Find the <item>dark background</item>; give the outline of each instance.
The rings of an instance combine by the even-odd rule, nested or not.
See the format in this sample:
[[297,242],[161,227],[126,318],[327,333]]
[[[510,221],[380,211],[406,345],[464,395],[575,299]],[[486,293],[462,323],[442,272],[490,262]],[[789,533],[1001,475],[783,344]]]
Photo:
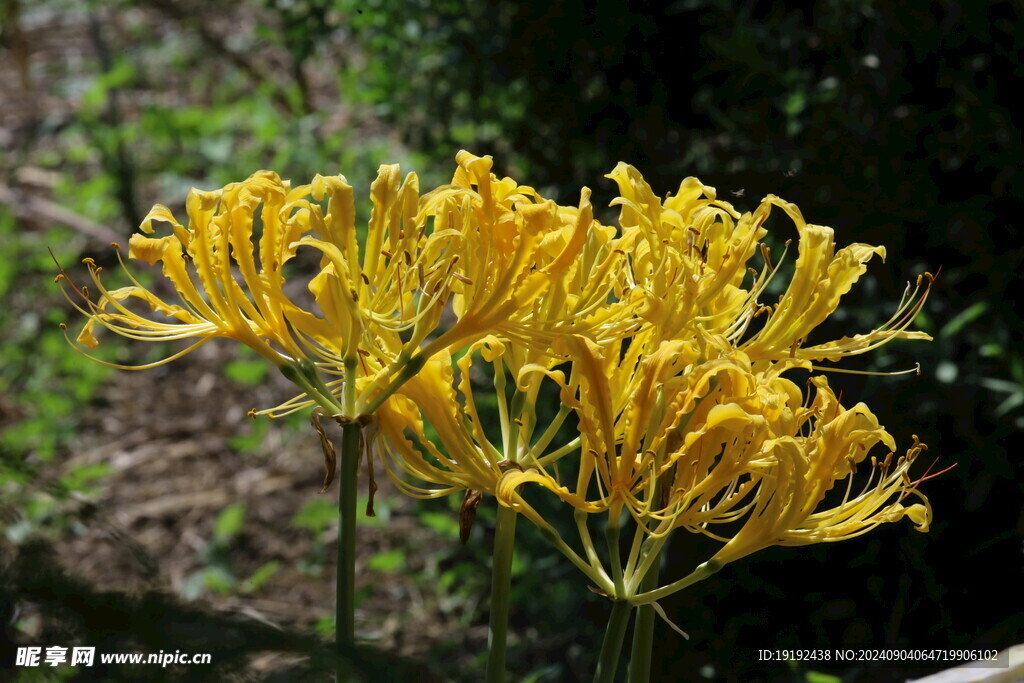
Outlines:
[[[766,549],[662,603],[669,616],[692,636],[687,642],[659,623],[654,664],[662,680],[902,680],[942,666],[788,666],[759,664],[756,650],[790,648],[1005,648],[1024,639],[1018,589],[1024,576],[1022,482],[1013,436],[1024,427],[1024,359],[1018,342],[1024,329],[1016,305],[1021,263],[1021,142],[1011,105],[1023,80],[1021,3],[884,3],[832,0],[799,11],[782,3],[686,0],[670,3],[322,1],[32,3],[5,1],[2,6],[2,244],[3,450],[8,528],[23,520],[42,489],[53,499],[53,468],[60,469],[109,375],[82,378],[78,360],[40,361],[40,338],[68,315],[63,305],[34,292],[51,270],[39,257],[40,245],[58,239],[70,259],[101,254],[109,233],[123,241],[151,203],[181,201],[188,186],[214,187],[267,166],[300,183],[315,172],[342,172],[364,183],[378,163],[400,161],[443,183],[458,148],[495,156],[495,169],[572,204],[582,184],[594,188],[596,208],[614,197],[614,185],[603,177],[620,160],[634,164],[662,196],[695,174],[743,210],[771,192],[799,205],[808,221],[835,227],[838,243],[884,244],[888,250],[821,333],[822,338],[868,331],[888,318],[906,284],[923,271],[942,272],[916,325],[936,337],[932,343],[895,343],[846,367],[886,371],[921,365],[921,376],[829,378],[849,399],[865,400],[902,445],[917,433],[948,473],[921,486],[934,505],[935,521],[927,536],[898,523],[841,545]],[[550,568],[541,544],[522,538],[525,567],[517,572],[510,669],[549,681],[587,678],[608,607],[564,568]],[[441,677],[472,677],[479,660],[457,650],[463,641],[479,649],[484,607],[459,622],[465,633],[442,629],[412,653]],[[80,510],[54,504],[62,513],[45,516],[26,535],[7,533],[8,567],[33,543],[62,538]],[[674,539],[664,577],[681,576],[713,548],[700,538]],[[476,550],[454,550],[437,562],[457,568],[486,562],[487,505]],[[28,642],[14,624],[19,601],[6,603],[13,640]],[[466,591],[487,585],[485,576],[458,582]],[[774,240],[796,237],[777,219]],[[103,471],[92,499],[104,501]]]

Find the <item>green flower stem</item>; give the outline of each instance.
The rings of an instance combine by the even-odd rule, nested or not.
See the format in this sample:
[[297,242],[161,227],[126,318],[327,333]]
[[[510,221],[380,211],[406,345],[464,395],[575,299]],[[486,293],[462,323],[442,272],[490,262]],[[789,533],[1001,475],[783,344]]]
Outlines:
[[514,541],[517,513],[509,507],[498,505],[497,519],[492,560],[492,579],[490,605],[490,618],[488,642],[489,650],[486,679],[487,683],[501,683],[505,680],[506,644],[511,583],[511,572],[514,549]]
[[648,574],[653,564],[660,559],[662,548],[668,539],[668,535],[661,532],[665,531],[664,527],[670,520],[665,520],[655,530],[659,535],[649,537],[643,542],[637,567],[630,577],[630,581],[627,587],[627,594],[632,595],[636,594],[642,581]]
[[590,565],[596,569],[600,569],[603,573],[603,566],[600,560],[592,539],[587,522],[588,515],[585,511],[577,509],[574,512],[574,518],[583,547]]
[[495,359],[492,364],[494,368],[494,374],[493,378],[495,395],[497,399],[497,406],[501,431],[501,436],[502,442],[507,449],[510,442],[510,420],[506,396],[506,380],[503,362],[499,359]]
[[632,610],[629,602],[620,600],[614,602],[607,626],[598,664],[594,679],[594,683],[613,683],[615,677],[619,659],[630,614]]
[[525,394],[517,389],[515,389],[510,403],[507,441],[505,442],[506,448],[506,458],[512,462],[519,462],[519,447],[521,424],[521,420],[525,405]]
[[537,528],[545,540],[551,544],[588,577],[600,590],[609,595],[613,594],[614,588],[611,580],[599,563],[597,565],[593,565],[582,559],[572,548],[568,546],[555,529],[534,511],[529,506],[517,493],[514,501],[520,510],[529,510],[526,516]]
[[[653,637],[655,622],[654,606],[648,605],[637,606],[629,668],[629,683],[646,683],[650,680],[652,664]],[[642,536],[639,524],[630,557],[631,562],[638,558],[633,554],[639,547],[639,559],[646,568],[639,584],[639,591],[648,592],[657,589],[659,581],[661,546],[656,548],[651,544],[636,543]],[[656,478],[651,494],[651,501],[659,499],[662,482]],[[648,555],[653,551],[655,555],[652,562],[648,563]],[[644,521],[649,526],[654,520],[649,517]],[[663,398],[659,395],[659,401]]]
[[571,411],[569,407],[561,403],[557,414],[530,450],[528,459],[533,460],[537,460],[554,438],[562,424]]
[[356,519],[357,476],[361,445],[361,426],[356,422],[349,422],[342,425],[342,434],[339,491],[339,534],[337,552],[336,598],[336,638],[338,662],[338,681],[348,680],[348,674],[343,662],[350,660],[355,640],[355,627],[354,623],[355,601]]
[[284,364],[279,366],[279,370],[286,378],[295,384],[329,414],[333,415],[341,412],[341,406],[334,399],[329,390],[325,391],[318,388],[309,378],[308,371],[299,364]]
[[635,575],[637,568],[637,564],[643,554],[640,549],[645,548],[646,533],[643,526],[637,524],[634,530],[634,537],[630,549],[626,565],[624,571],[625,576],[629,577],[627,581],[627,589],[635,589]]
[[689,575],[677,581],[655,590],[644,592],[634,596],[630,601],[636,605],[641,605],[651,603],[696,583],[712,575],[721,569],[722,565],[713,559],[701,564]]
[[[653,636],[655,623],[655,615],[654,608],[650,605],[639,605],[636,609],[636,621],[634,627],[633,640],[629,668],[629,683],[645,683],[650,680],[651,673]],[[655,590],[658,586],[660,562],[655,561],[641,581],[639,590],[646,592]]]
[[346,414],[349,418],[354,418],[356,411],[356,380],[358,360],[354,352],[349,357],[344,358],[345,379],[343,387],[343,399],[342,403]]
[[576,450],[580,447],[581,441],[581,437],[577,437],[551,453],[537,459],[537,464],[544,466],[556,461],[568,454]]
[[611,568],[615,591],[615,598],[620,600],[625,597],[625,586],[619,544],[622,507],[615,505],[608,513],[608,520],[605,533],[605,538],[609,554]]
[[391,369],[392,373],[397,369],[397,372],[381,391],[362,409],[362,413],[371,415],[400,387],[419,372],[430,356],[421,352],[410,358],[401,357]]

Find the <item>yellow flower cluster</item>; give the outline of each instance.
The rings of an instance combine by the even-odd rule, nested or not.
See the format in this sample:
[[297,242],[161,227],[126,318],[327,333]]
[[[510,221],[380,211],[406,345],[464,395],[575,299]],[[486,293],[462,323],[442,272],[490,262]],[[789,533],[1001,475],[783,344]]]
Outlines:
[[[149,341],[198,340],[166,362],[217,336],[239,340],[270,360],[303,390],[303,395],[262,413],[277,416],[312,405],[347,421],[369,415],[379,457],[399,489],[417,497],[487,493],[528,518],[601,588],[617,599],[648,603],[762,547],[844,540],[905,516],[926,531],[932,510],[907,473],[923,446],[917,443],[897,459],[894,440],[863,403],[844,407],[821,375],[811,377],[806,394],[784,373],[865,352],[895,338],[928,339],[907,329],[926,298],[932,276],[925,274],[889,321],[874,331],[808,346],[807,337],[827,318],[883,248],[856,243],[836,250],[832,229],[807,223],[796,206],[769,195],[753,213],[740,213],[693,177],[662,201],[635,168],[621,163],[608,175],[618,186],[619,228],[597,222],[585,187],[577,206],[560,206],[531,188],[492,174],[491,158],[459,152],[453,182],[422,195],[415,174],[401,178],[398,166],[382,166],[370,192],[373,209],[364,239],[357,238],[353,189],[342,176],[321,177],[295,188],[268,171],[214,192],[190,192],[185,226],[165,207],[155,206],[129,244],[129,257],[162,266],[179,299],[173,303],[139,284],[108,290],[90,261],[98,301],[79,289],[88,321],[78,340],[92,348],[98,325],[127,337]],[[691,576],[652,592],[639,588],[671,531],[680,527],[721,540],[723,547]],[[791,278],[774,305],[761,301],[780,268],[762,242],[772,209],[780,209],[795,223],[797,257]],[[539,489],[549,491],[574,509],[582,556],[529,503]],[[587,516],[604,513],[613,539],[627,512],[636,522],[634,541],[624,559],[612,542],[604,562],[591,537]],[[317,262],[304,289],[295,282],[306,251]],[[495,406],[501,427],[492,434],[481,403]],[[155,221],[170,226],[169,234],[155,238]],[[888,450],[882,459],[869,452],[879,442]],[[149,308],[141,313],[128,306],[134,298]],[[760,270],[748,266],[760,254]]]
[[[617,334],[567,329],[542,350],[496,333],[477,342],[453,364],[449,356],[435,356],[420,375],[403,385],[379,413],[382,459],[397,485],[411,495],[430,498],[463,490],[489,492],[551,534],[556,532],[526,499],[529,485],[546,488],[576,510],[583,557],[568,547],[561,548],[600,588],[617,598],[646,603],[670,592],[640,593],[640,584],[672,530],[682,527],[721,540],[725,545],[701,570],[716,569],[769,545],[796,545],[848,539],[905,516],[926,532],[931,516],[930,505],[906,474],[923,446],[915,442],[904,457],[894,457],[895,442],[865,405],[843,406],[821,375],[810,378],[807,395],[784,375],[787,371],[824,369],[812,364],[862,353],[895,338],[928,339],[926,334],[906,330],[925,299],[932,278],[925,274],[886,324],[870,332],[806,347],[806,336],[832,313],[880,248],[856,243],[836,251],[831,228],[808,224],[795,206],[770,195],[754,213],[741,214],[692,177],[663,203],[634,168],[621,164],[608,176],[619,184],[620,232],[595,224],[579,266],[589,274],[567,284],[612,292],[604,319],[616,321]],[[792,278],[774,307],[759,302],[779,268],[760,244],[771,209],[780,208],[796,223],[798,256]],[[634,542],[624,562],[611,547],[607,568],[592,539],[586,516],[601,513],[615,526],[626,510],[637,524]],[[490,394],[494,386],[502,429],[494,442],[480,420],[475,393]],[[540,426],[538,405],[546,384],[559,394],[559,408]],[[614,269],[596,270],[587,253],[625,255]],[[765,257],[760,272],[746,267],[758,251]],[[553,446],[569,423],[578,436]],[[887,450],[881,460],[868,452],[880,442]],[[427,425],[437,432],[436,444],[427,437]],[[828,495],[838,483],[844,495]],[[853,490],[855,473],[865,482]]]

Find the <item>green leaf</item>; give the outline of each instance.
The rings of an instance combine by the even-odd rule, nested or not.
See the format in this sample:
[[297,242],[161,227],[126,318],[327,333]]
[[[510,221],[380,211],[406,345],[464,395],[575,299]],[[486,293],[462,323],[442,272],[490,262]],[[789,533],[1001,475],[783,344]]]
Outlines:
[[526,570],[528,566],[527,561],[522,555],[522,553],[518,553],[513,556],[512,565],[510,569],[512,577],[516,577],[521,576]]
[[818,672],[810,671],[805,674],[806,678],[805,679],[806,683],[843,683],[840,677],[834,675]]
[[1003,353],[1003,349],[1001,345],[997,343],[986,343],[981,346],[979,350],[980,355],[985,358],[992,358],[1001,356]]
[[130,59],[124,58],[118,60],[109,71],[104,74],[98,79],[103,88],[118,88],[130,85],[136,76],[136,69],[133,63]]
[[1024,404],[1024,391],[1018,391],[1008,397],[995,408],[994,415],[997,417],[1001,417],[1023,404]]
[[397,548],[376,554],[368,561],[367,566],[370,570],[391,573],[401,571],[405,568],[405,554],[403,549]]
[[980,384],[987,389],[1002,393],[1007,393],[1014,394],[1022,389],[1021,385],[1013,381],[997,378],[987,377],[980,380]]
[[338,512],[333,503],[329,502],[323,498],[313,498],[308,501],[300,511],[291,519],[291,525],[298,528],[307,529],[317,534],[321,533],[335,522],[338,518]]
[[336,628],[335,618],[331,616],[325,616],[318,619],[314,627],[314,631],[323,638],[333,638]]
[[806,108],[807,98],[805,93],[801,91],[796,91],[788,94],[782,108],[788,117],[794,117],[798,115]]
[[236,581],[234,576],[224,567],[218,566],[209,566],[202,570],[203,584],[206,588],[222,595],[229,594],[234,586]]
[[943,326],[939,336],[943,338],[949,338],[957,334],[961,331],[974,320],[986,313],[988,309],[988,302],[982,301],[972,305],[955,316]]
[[216,541],[223,544],[228,542],[240,532],[244,525],[246,508],[244,503],[234,503],[224,508],[220,513],[214,523],[213,534]]
[[457,538],[459,535],[459,525],[454,515],[435,512],[421,512],[418,516],[421,523],[440,535],[449,538]]
[[74,468],[60,479],[61,484],[67,491],[72,492],[82,491],[90,483],[107,476],[111,469],[108,463],[94,463],[96,464],[82,465]]
[[256,591],[272,577],[280,568],[280,563],[277,561],[270,561],[260,567],[243,583],[242,590],[243,593],[250,593]]
[[269,421],[264,420],[249,421],[249,432],[240,434],[233,435],[229,441],[230,446],[237,451],[250,453],[258,451],[269,429]]
[[262,360],[244,360],[240,359],[229,362],[224,368],[224,372],[225,376],[233,381],[250,386],[259,384],[265,377],[267,373],[267,364]]

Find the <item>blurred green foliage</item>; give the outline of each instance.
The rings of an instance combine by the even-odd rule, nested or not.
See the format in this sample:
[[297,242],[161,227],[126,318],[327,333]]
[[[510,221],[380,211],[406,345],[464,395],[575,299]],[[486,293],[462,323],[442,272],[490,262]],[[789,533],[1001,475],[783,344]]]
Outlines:
[[[56,287],[40,297],[38,282],[51,280],[55,271],[54,258],[67,262],[74,260],[79,243],[65,230],[56,228],[44,234],[19,231],[11,215],[0,207],[0,297],[5,304],[0,310],[0,346],[3,350],[4,361],[0,368],[0,396],[20,418],[15,423],[0,423],[0,446],[9,451],[32,450],[41,462],[52,460],[60,441],[66,438],[72,428],[79,405],[89,397],[94,388],[109,372],[104,366],[86,362],[68,345],[58,324],[68,318]],[[54,249],[54,257],[47,251],[48,247]]]
[[[80,409],[109,371],[101,365],[85,361],[68,345],[58,324],[67,318],[62,298],[55,288],[41,294],[39,283],[51,281],[55,270],[53,258],[67,262],[75,257],[82,242],[58,225],[43,233],[20,231],[12,214],[0,205],[0,331],[0,514],[0,535],[17,546],[34,538],[57,539],[61,533],[75,526],[83,505],[97,498],[97,485],[110,470],[106,463],[82,464],[56,469],[51,466],[66,441],[74,432]],[[51,246],[54,257],[46,250]]]
[[309,500],[305,503],[299,513],[294,516],[290,523],[292,527],[309,531],[312,535],[314,541],[309,555],[300,559],[298,563],[298,569],[304,573],[318,577],[322,572],[327,558],[328,547],[325,541],[325,532],[337,523],[338,514],[336,505],[327,500],[317,497]]
[[211,535],[201,551],[202,566],[184,579],[181,590],[182,597],[187,600],[197,600],[209,592],[222,595],[249,594],[257,591],[279,571],[280,563],[274,559],[262,564],[245,579],[239,579],[232,561],[233,549],[244,529],[246,516],[246,507],[244,503],[232,503],[221,510],[213,521]]

